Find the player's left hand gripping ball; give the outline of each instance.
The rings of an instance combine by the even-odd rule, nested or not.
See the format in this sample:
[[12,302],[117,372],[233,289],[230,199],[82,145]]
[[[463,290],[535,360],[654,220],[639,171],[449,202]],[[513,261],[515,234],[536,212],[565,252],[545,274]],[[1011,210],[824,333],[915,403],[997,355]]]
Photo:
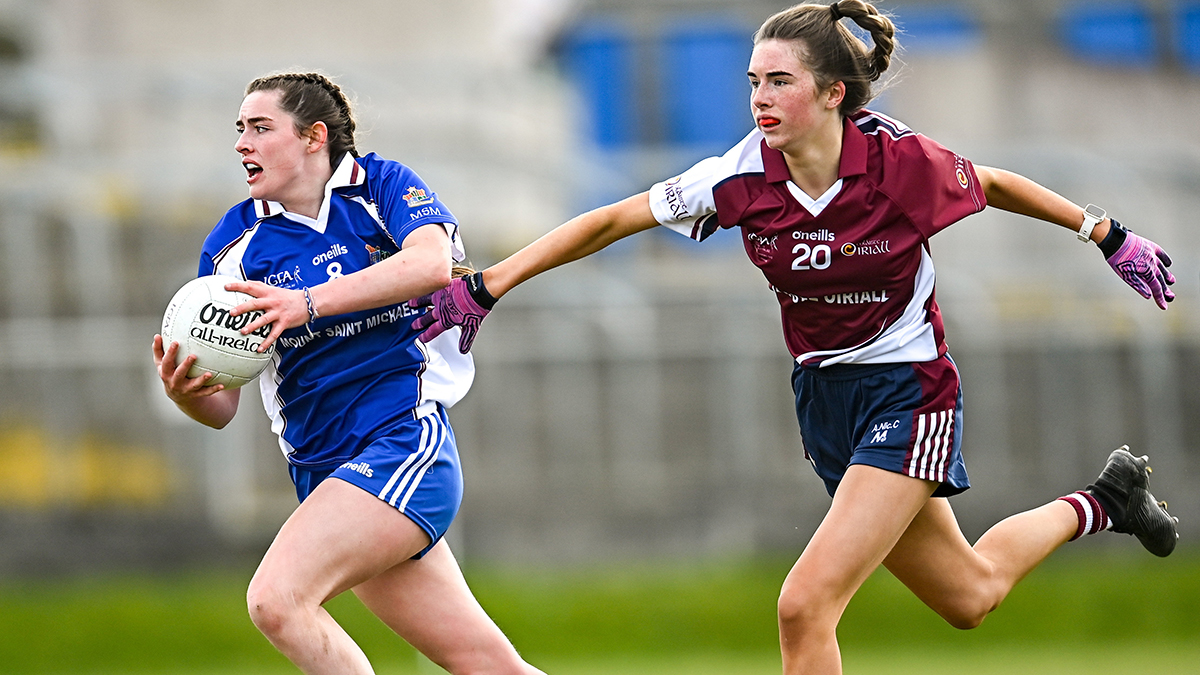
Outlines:
[[1128,231],[1125,240],[1115,253],[1107,259],[1108,263],[1124,281],[1145,298],[1152,298],[1161,309],[1167,309],[1167,304],[1176,297],[1168,286],[1175,283],[1175,278],[1167,268],[1171,265],[1171,259],[1164,250],[1155,243]]
[[429,311],[417,318],[411,325],[413,329],[423,331],[420,335],[421,341],[428,342],[450,328],[457,326],[463,329],[459,341],[459,351],[465,354],[469,351],[481,324],[496,301],[483,285],[482,274],[478,272],[468,276],[453,279],[448,286],[433,293],[408,301],[410,307],[432,307]]

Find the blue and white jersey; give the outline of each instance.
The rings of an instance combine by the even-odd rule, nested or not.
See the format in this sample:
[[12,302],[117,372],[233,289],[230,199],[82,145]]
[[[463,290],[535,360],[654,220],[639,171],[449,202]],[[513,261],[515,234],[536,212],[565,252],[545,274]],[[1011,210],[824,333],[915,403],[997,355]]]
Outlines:
[[[376,432],[419,407],[439,403],[448,408],[463,397],[474,379],[472,356],[458,353],[458,327],[425,344],[409,325],[419,312],[402,303],[358,312],[317,318],[309,327],[290,328],[278,339],[274,358],[259,380],[263,403],[284,453],[293,465],[314,469],[339,465],[359,453]],[[302,289],[367,268],[397,252],[406,236],[421,226],[438,223],[450,234],[452,255],[457,262],[465,258],[456,219],[422,180],[408,167],[372,154],[356,159],[346,154],[326,186],[325,198],[316,219],[285,211],[280,203],[248,199],[229,210],[206,239],[199,267],[199,275],[218,274],[289,289]]]

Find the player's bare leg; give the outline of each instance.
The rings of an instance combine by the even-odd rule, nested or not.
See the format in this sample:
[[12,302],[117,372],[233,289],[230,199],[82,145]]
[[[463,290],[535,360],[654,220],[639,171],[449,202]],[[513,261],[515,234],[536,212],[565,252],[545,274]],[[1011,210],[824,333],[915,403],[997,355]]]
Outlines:
[[449,673],[507,673],[531,675],[542,673],[523,661],[511,644],[478,603],[469,589],[448,545],[443,539],[420,560],[406,561],[356,587],[354,591],[368,608],[396,632]]
[[[456,565],[443,546],[443,553],[431,552],[433,565],[425,566],[408,565],[410,557],[429,544],[426,533],[402,513],[359,488],[332,477],[321,483],[284,524],[256,572],[248,592],[248,607],[254,623],[277,648],[305,673],[366,675],[374,672],[361,650],[321,605],[344,591],[364,584],[373,609],[380,610],[385,600],[370,589],[389,587],[391,603],[410,593],[416,599],[413,610],[429,610],[419,600],[439,591],[449,593],[440,627],[483,635],[490,630],[500,633],[473,600],[464,582],[457,586],[444,580],[452,576],[446,567]],[[437,652],[430,657],[464,668],[453,673],[486,672],[506,673],[533,672],[501,667],[485,671],[472,670],[476,662]],[[475,642],[464,646],[497,651],[484,655],[497,663],[507,663],[515,653],[509,644]],[[406,568],[429,569],[435,573],[397,574],[393,570]],[[384,612],[385,621],[395,620],[394,614],[406,615],[403,604],[391,613]],[[432,589],[420,588],[421,583],[434,584]],[[419,634],[413,639],[430,641],[428,637]],[[370,581],[382,575],[380,583]]]
[[321,483],[286,521],[267,552],[253,578],[248,591],[248,607],[252,620],[268,639],[303,672],[311,674],[338,673],[365,675],[374,672],[361,650],[323,608],[325,602],[415,554],[429,542],[428,535],[407,517],[359,488],[332,477]]
[[881,563],[932,494],[937,484],[864,465],[851,465],[838,488],[828,513],[785,580],[779,601],[779,625],[784,675],[814,674],[827,675],[841,673],[841,659],[836,637],[836,627],[847,604],[864,581]]
[[977,627],[989,613],[996,608],[1014,586],[1056,549],[1071,539],[1076,532],[1078,521],[1074,509],[1065,501],[1056,501],[1005,519],[988,530],[972,548],[961,531],[948,501],[944,499],[929,499],[884,561],[884,565],[917,596],[953,626],[964,629]]
[[[1177,536],[1174,520],[1148,491],[1146,458],[1133,456],[1123,447],[1113,452],[1099,478],[1088,489],[1002,520],[986,532],[972,548],[963,535],[947,500],[933,499],[919,512],[883,564],[928,605],[952,625],[966,629],[978,626],[1004,599],[1014,586],[1061,545],[1088,532],[1099,532],[1111,524],[1113,531],[1135,534],[1141,543],[1155,555],[1166,556],[1173,550]],[[1089,501],[1094,503],[1091,516],[1085,513]]]

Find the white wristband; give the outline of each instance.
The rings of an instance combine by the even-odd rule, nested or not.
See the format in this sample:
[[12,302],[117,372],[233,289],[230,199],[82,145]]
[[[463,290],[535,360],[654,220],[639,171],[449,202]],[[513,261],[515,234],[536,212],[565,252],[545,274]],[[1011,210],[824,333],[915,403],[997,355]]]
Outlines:
[[1082,225],[1077,234],[1078,239],[1083,242],[1090,241],[1092,232],[1096,224],[1105,219],[1106,215],[1105,210],[1093,204],[1088,204],[1084,211],[1084,219]]

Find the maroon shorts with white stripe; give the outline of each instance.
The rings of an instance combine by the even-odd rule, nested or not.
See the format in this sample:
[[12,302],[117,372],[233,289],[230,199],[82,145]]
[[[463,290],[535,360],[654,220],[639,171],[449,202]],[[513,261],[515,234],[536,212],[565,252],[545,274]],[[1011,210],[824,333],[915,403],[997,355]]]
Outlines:
[[943,497],[957,494],[970,487],[961,452],[962,416],[962,392],[957,369],[948,354],[932,362],[858,365],[837,365],[821,368],[796,365],[792,379],[805,453],[832,497],[848,466],[861,463],[940,484],[933,496]]

